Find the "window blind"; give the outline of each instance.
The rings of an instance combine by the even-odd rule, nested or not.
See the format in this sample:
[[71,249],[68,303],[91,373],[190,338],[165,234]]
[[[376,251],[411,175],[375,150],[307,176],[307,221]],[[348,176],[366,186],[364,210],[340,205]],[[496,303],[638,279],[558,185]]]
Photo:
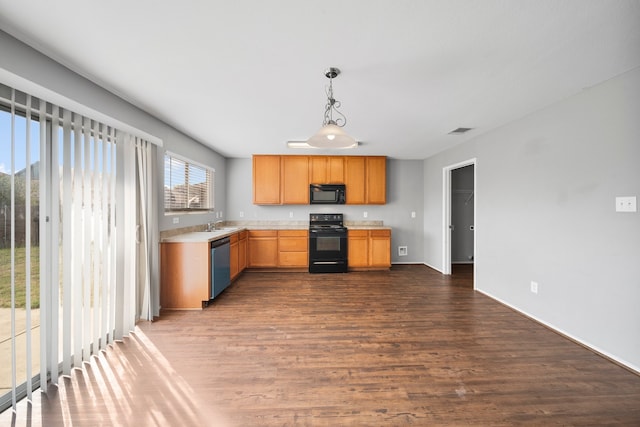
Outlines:
[[[12,405],[39,386],[46,392],[48,383],[56,384],[60,373],[67,374],[96,352],[134,329],[137,317],[150,318],[151,275],[149,268],[153,269],[156,225],[150,234],[145,220],[142,242],[146,247],[141,251],[136,240],[139,212],[146,214],[153,203],[153,191],[140,191],[141,185],[152,187],[153,171],[147,158],[154,158],[155,148],[146,142],[98,121],[0,84],[0,215],[5,217],[6,230],[0,230],[0,254],[3,268],[8,266],[9,274],[0,273],[0,286],[10,290],[10,311],[11,330],[1,337],[0,352],[10,353],[11,366],[0,366],[0,382],[7,381],[10,392],[0,398],[0,411]],[[34,340],[40,341],[40,355],[34,354]],[[142,295],[145,303],[138,303],[138,294]],[[144,277],[139,290],[137,277]],[[139,253],[144,254],[144,260],[139,260]]]

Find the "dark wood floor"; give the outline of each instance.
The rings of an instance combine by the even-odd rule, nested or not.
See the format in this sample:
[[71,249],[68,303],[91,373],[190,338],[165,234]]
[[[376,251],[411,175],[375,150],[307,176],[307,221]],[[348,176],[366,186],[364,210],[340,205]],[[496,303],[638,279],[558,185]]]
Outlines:
[[36,395],[29,420],[21,410],[14,420],[16,425],[32,425],[217,426],[337,426],[470,425],[493,426],[532,425],[640,425],[640,377],[553,332],[472,289],[471,270],[463,267],[448,278],[422,265],[396,265],[388,272],[311,275],[304,273],[246,273],[206,309],[200,312],[165,312],[157,322],[140,324],[137,332],[63,379],[59,388],[46,395]]

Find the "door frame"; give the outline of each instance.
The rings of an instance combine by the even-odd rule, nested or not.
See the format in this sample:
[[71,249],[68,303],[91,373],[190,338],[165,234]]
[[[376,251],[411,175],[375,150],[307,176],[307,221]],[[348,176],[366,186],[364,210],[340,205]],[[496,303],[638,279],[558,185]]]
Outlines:
[[477,222],[476,212],[477,206],[477,158],[473,158],[443,167],[443,189],[442,194],[443,198],[442,205],[443,209],[442,220],[442,239],[443,243],[442,264],[442,273],[446,275],[451,275],[451,231],[450,227],[451,223],[451,174],[452,170],[471,165],[474,165],[474,210],[473,214],[474,220],[474,268],[473,281],[475,286],[477,255],[477,240],[476,236]]

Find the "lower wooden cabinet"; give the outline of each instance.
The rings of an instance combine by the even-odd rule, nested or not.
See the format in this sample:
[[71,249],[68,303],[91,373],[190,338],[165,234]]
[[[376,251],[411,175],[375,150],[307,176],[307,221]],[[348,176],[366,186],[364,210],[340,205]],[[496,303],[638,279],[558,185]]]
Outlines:
[[278,230],[278,267],[288,268],[297,267],[304,268],[308,267],[308,230]]
[[391,230],[369,230],[369,265],[372,267],[378,267],[391,268]]
[[[212,298],[211,291],[211,255],[209,242],[163,242],[160,246],[160,265],[161,271],[160,302],[162,309],[201,309]],[[229,236],[230,242],[230,272],[231,280],[237,278],[247,266],[247,231],[241,231]]]
[[257,267],[277,267],[278,263],[278,230],[249,230],[248,235],[248,267],[254,268]]
[[176,243],[161,243],[160,248],[161,282],[160,291],[160,302],[162,309],[202,309],[203,303],[211,298],[210,246],[208,242]]
[[239,237],[238,246],[238,263],[240,272],[244,271],[247,266],[248,231],[244,230],[238,233]]
[[391,231],[388,229],[360,229],[354,230],[350,229],[348,232],[348,261],[350,269],[368,269],[391,268]]
[[250,230],[248,233],[248,267],[253,268],[306,268],[308,265],[308,230],[304,229],[298,230]]

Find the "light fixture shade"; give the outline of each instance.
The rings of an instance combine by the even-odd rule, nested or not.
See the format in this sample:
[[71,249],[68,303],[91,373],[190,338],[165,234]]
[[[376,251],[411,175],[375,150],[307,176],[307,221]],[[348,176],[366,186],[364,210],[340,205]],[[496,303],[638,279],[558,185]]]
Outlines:
[[345,133],[342,128],[334,124],[325,124],[315,135],[308,139],[307,144],[312,147],[319,148],[352,148],[358,145],[357,141],[352,137]]

